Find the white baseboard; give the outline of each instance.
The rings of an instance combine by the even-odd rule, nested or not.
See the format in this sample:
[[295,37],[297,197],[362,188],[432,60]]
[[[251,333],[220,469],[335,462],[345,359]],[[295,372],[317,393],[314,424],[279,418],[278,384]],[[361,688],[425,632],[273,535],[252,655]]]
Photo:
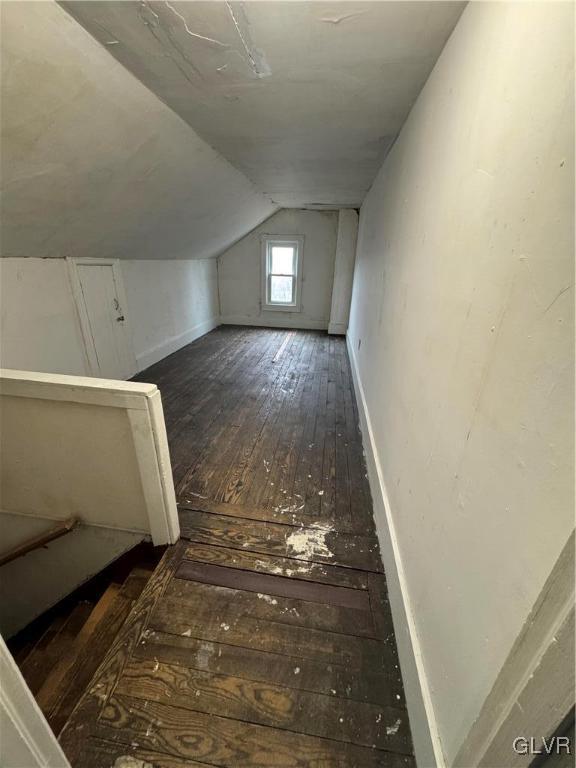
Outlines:
[[217,316],[202,322],[182,333],[176,336],[171,337],[160,344],[136,356],[138,372],[142,371],[205,334],[217,327],[220,323],[220,318]]
[[269,327],[295,329],[310,330],[327,330],[329,322],[321,320],[312,320],[304,318],[293,318],[287,317],[281,312],[271,312],[265,316],[259,317],[255,317],[236,315],[221,316],[220,320],[222,324],[251,326],[260,327]]
[[416,630],[407,583],[384,477],[372,429],[371,422],[352,344],[347,336],[347,344],[358,408],[377,532],[384,565],[407,704],[417,765],[421,768],[445,768],[446,764],[442,749],[419,641]]

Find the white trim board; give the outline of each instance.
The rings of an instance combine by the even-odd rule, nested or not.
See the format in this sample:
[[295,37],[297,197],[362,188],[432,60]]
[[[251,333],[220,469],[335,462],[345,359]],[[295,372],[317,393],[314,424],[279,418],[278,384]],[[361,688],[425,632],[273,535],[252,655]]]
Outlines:
[[347,346],[358,408],[377,533],[384,565],[400,663],[417,765],[421,768],[446,768],[446,763],[442,748],[424,665],[422,653],[414,619],[398,541],[383,473],[375,443],[370,418],[353,348],[347,335]]
[[139,373],[144,370],[185,346],[213,330],[219,326],[221,321],[219,316],[214,316],[188,329],[180,334],[171,337],[165,340],[161,343],[137,355],[136,360]]

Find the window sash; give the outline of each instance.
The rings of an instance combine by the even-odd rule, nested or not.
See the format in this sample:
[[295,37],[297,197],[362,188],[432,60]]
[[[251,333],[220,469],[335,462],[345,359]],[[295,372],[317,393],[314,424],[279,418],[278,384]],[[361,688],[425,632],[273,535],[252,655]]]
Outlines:
[[[302,271],[303,257],[304,236],[300,235],[292,236],[278,236],[263,234],[261,238],[262,247],[261,278],[261,296],[260,305],[262,310],[293,312],[301,312]],[[274,280],[275,296],[284,295],[288,300],[288,288],[291,287],[289,301],[272,300],[272,284]],[[292,252],[291,268],[289,256],[286,252],[276,252],[274,259],[272,251],[276,248],[289,248]],[[275,261],[277,272],[272,270]]]
[[[280,307],[295,307],[297,300],[297,287],[299,252],[299,244],[296,242],[268,240],[267,244],[266,263],[266,304],[271,306]],[[292,269],[292,273],[276,272],[272,272],[273,254],[273,247],[287,247],[292,248],[293,252]],[[291,297],[289,301],[274,301],[272,298],[272,277],[286,277],[291,279]]]

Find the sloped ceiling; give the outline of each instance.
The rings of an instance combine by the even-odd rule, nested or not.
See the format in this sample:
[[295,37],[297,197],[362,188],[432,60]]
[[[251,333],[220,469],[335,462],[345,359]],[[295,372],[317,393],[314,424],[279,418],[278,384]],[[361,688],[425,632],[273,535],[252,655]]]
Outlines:
[[55,2],[1,2],[2,21],[2,255],[30,257],[200,258],[216,255],[275,211],[277,206],[122,66]]
[[204,138],[278,204],[285,207],[326,207],[359,206],[463,9],[463,2],[182,2],[178,0],[148,0],[113,2],[63,0],[61,4],[108,50]]
[[173,0],[114,2],[48,2],[1,2],[2,28],[2,255],[47,257],[196,258],[216,256],[281,207],[358,207],[464,6],[450,2],[180,2]]

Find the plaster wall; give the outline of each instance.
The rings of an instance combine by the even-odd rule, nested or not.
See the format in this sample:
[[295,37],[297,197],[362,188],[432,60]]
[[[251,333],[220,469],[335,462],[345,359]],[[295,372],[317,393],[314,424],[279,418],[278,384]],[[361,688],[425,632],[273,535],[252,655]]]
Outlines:
[[[391,537],[397,543],[396,563],[386,562],[388,571],[399,568],[403,601],[415,624],[412,640],[421,661],[422,679],[431,705],[428,714],[447,764],[451,764],[490,690],[574,524],[573,466],[574,176],[573,4],[567,3],[469,3],[362,207],[348,341],[364,402],[366,448],[373,466],[370,478],[382,541]],[[403,631],[398,641],[409,642]]]
[[[53,259],[20,258],[0,260],[0,365],[5,368],[65,374],[88,375],[83,341],[65,260]],[[138,369],[142,370],[217,326],[219,314],[215,259],[199,260],[123,260],[121,266],[128,306],[127,312]]]
[[219,309],[216,259],[198,260],[138,260],[122,261],[122,269],[129,308],[134,348],[139,371],[144,369],[211,330],[219,324]]
[[[320,329],[326,329],[329,322],[334,271],[338,218],[338,211],[322,211],[283,209],[254,230],[220,256],[218,260],[218,275],[222,322],[226,324],[239,324],[280,327]],[[300,312],[266,311],[261,310],[262,258],[261,239],[264,234],[277,235],[304,235],[302,299]]]

